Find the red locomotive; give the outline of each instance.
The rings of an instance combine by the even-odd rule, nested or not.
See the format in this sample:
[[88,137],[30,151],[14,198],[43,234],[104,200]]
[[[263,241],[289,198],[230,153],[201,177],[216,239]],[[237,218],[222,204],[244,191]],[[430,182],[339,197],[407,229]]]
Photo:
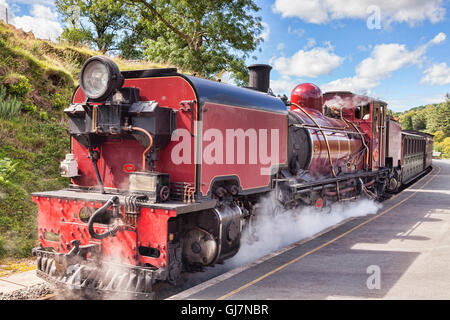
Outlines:
[[278,201],[286,207],[305,205],[323,206],[328,202],[352,199],[362,194],[377,198],[415,177],[430,166],[432,137],[413,133],[402,133],[399,124],[386,117],[386,103],[348,92],[331,92],[323,94],[314,84],[301,84],[292,91],[291,101],[272,95],[269,86],[270,65],[254,65],[250,67],[250,88],[242,88],[178,73],[176,69],[157,69],[121,72],[113,62],[103,57],[93,57],[86,62],[80,73],[80,86],[74,94],[71,105],[65,111],[69,119],[71,150],[61,165],[61,174],[72,179],[68,189],[33,194],[33,199],[38,205],[38,233],[40,246],[32,251],[37,256],[38,276],[64,287],[90,294],[125,292],[139,298],[151,298],[154,294],[152,286],[157,280],[175,283],[183,271],[200,269],[232,257],[239,250],[242,229],[255,213],[255,205],[262,196],[274,191]]

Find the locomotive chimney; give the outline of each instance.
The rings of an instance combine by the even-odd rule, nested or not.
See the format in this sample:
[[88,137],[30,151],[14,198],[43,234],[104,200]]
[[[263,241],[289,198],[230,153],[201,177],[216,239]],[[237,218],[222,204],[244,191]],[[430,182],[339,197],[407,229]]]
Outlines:
[[262,64],[255,64],[248,67],[250,73],[249,86],[253,89],[266,93],[268,92],[270,85],[270,72],[272,68],[270,65]]

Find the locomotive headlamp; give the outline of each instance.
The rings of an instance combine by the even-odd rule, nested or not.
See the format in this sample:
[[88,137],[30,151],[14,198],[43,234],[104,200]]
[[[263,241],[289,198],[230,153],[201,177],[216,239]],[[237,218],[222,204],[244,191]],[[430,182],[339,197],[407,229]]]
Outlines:
[[117,65],[109,59],[101,56],[94,56],[86,61],[81,70],[80,75],[80,85],[85,95],[93,101],[104,101],[113,93],[123,85],[124,79]]

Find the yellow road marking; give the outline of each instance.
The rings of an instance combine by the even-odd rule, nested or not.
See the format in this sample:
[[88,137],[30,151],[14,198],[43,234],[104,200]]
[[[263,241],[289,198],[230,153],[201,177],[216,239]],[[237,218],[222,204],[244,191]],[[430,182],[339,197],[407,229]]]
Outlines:
[[[218,298],[217,300],[223,300],[237,293],[262,280],[279,271],[311,254],[321,249],[338,240],[348,234],[358,229],[364,225],[380,217],[389,212],[403,203],[408,200],[422,189],[427,185],[437,176],[438,176],[441,170],[441,167],[438,167],[439,171],[426,182],[418,189],[413,193],[401,201],[387,209],[367,220],[331,240],[296,258],[286,263],[267,273],[244,285]],[[433,167],[433,172],[435,169]]]

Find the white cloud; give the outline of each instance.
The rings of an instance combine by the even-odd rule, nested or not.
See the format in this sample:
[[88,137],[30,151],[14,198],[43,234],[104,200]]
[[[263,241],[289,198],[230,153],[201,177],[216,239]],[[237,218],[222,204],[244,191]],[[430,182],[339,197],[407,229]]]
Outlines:
[[434,85],[441,85],[450,84],[450,69],[445,62],[437,64],[438,63],[434,64],[423,72],[424,76],[421,80],[421,83],[428,83]]
[[322,23],[328,20],[328,15],[327,10],[322,2],[323,1],[293,0],[276,0],[273,9],[276,13],[281,13],[283,17],[298,17],[301,19],[311,23]]
[[404,0],[400,1],[384,0],[355,0],[351,1],[345,0],[276,0],[272,10],[277,13],[281,13],[282,17],[297,17],[309,23],[321,24],[328,23],[333,20],[349,18],[354,19],[367,19],[370,15],[367,10],[370,6],[374,6],[378,7],[383,23],[389,24],[393,22],[404,22],[410,25],[429,20],[432,24],[443,20],[445,15],[445,9],[442,4],[443,0]]
[[294,88],[294,87],[302,82],[298,80],[292,80],[292,79],[288,77],[277,80],[271,80],[270,83],[270,87],[274,93],[274,94],[278,95],[279,94],[285,94],[289,97],[291,92]]
[[431,40],[430,41],[431,44],[438,44],[444,41],[445,41],[446,37],[446,34],[442,32],[441,32],[437,35]]
[[305,31],[305,30],[301,28],[297,29],[295,29],[290,26],[288,26],[288,34],[294,35],[300,38],[304,35]]
[[330,74],[332,70],[336,69],[343,61],[345,59],[333,53],[331,47],[317,47],[308,51],[304,50],[300,50],[291,57],[281,57],[274,60],[274,69],[278,71],[282,75],[286,76],[307,77],[316,77],[327,74]]
[[313,47],[317,44],[316,40],[313,38],[308,38],[307,40],[307,44],[305,45],[303,49],[305,50]]
[[[405,45],[396,43],[376,45],[373,49],[370,56],[359,63],[356,67],[354,76],[335,80],[321,86],[325,91],[342,90],[347,90],[359,93],[369,93],[371,89],[377,87],[382,79],[389,78],[393,72],[405,67],[412,65],[418,65],[422,62],[426,50],[432,45],[442,42],[446,34],[441,33],[426,44],[421,46],[414,50],[408,50]],[[439,38],[439,42],[434,40]]]
[[390,44],[384,44],[376,45],[372,51],[371,56],[363,60],[356,68],[356,74],[361,78],[371,78],[380,79],[389,77],[392,72],[410,64],[417,63],[424,52],[423,47],[417,49],[412,51],[407,50],[405,45],[401,44],[394,43]]
[[260,36],[260,38],[261,38],[265,41],[267,41],[269,38],[270,32],[270,28],[268,24],[264,22],[261,22],[262,26],[263,26],[263,30]]
[[372,47],[373,46],[369,44],[367,47],[363,45],[359,45],[357,46],[357,50],[363,52],[370,50]]
[[[62,28],[60,24],[57,19],[59,15],[49,7],[43,5],[39,4],[34,4],[30,12],[31,15],[27,15],[19,17],[12,17],[11,22],[16,28],[21,29],[26,32],[32,31],[36,38],[44,39],[49,40],[56,41],[62,32]],[[39,2],[43,4],[43,1]]]
[[55,0],[12,0],[12,2],[21,4],[25,4],[32,5],[39,4],[52,7],[55,5]]
[[36,17],[37,18],[42,18],[52,20],[57,20],[58,16],[59,15],[55,12],[52,12],[51,8],[38,4],[37,4],[32,7],[31,12],[32,16]]

